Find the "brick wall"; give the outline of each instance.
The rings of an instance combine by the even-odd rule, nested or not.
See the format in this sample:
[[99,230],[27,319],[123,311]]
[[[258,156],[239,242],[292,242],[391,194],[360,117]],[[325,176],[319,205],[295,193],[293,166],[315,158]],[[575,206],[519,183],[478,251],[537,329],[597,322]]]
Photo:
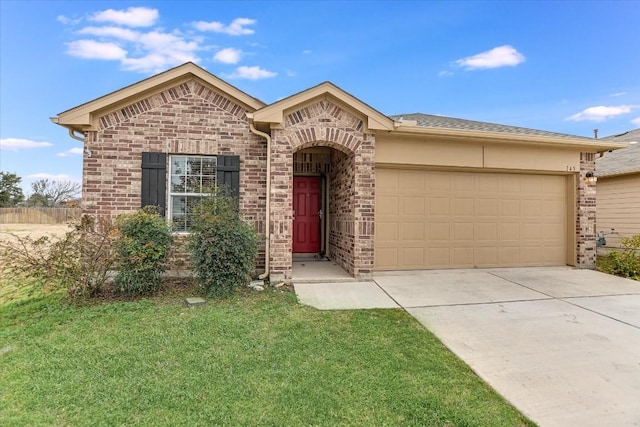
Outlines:
[[576,243],[577,247],[576,254],[576,265],[581,268],[594,268],[596,256],[596,184],[587,182],[586,177],[588,172],[595,172],[595,154],[591,153],[581,153],[580,160],[580,169],[577,182],[576,213]]
[[[294,166],[293,154],[310,147],[332,147],[331,172],[329,190],[330,208],[337,213],[330,212],[330,222],[329,255],[357,278],[369,276],[373,265],[373,243],[374,165],[373,151],[375,144],[374,136],[365,134],[363,120],[333,102],[328,97],[317,102],[286,115],[282,129],[272,129],[272,177],[271,186],[272,217],[271,266],[272,278],[291,279],[292,203],[292,190]],[[357,177],[362,173],[367,173],[367,177]]]
[[[141,204],[141,153],[149,151],[175,154],[240,155],[240,207],[243,217],[252,222],[262,236],[265,232],[266,186],[266,145],[263,139],[250,132],[245,110],[235,102],[193,80],[115,111],[99,118],[100,129],[96,132],[88,132],[86,139],[86,148],[91,151],[91,157],[84,157],[83,192],[83,211],[88,214],[112,217],[139,209]],[[264,265],[264,249],[263,245],[258,256],[259,267]]]

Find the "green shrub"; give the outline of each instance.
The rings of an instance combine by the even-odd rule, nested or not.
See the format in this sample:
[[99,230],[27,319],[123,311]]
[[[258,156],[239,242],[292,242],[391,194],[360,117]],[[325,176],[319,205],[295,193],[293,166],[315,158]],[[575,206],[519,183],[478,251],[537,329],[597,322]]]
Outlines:
[[29,293],[64,289],[72,299],[88,298],[97,294],[102,290],[108,279],[109,271],[113,268],[115,261],[112,244],[116,234],[112,222],[107,219],[98,220],[88,215],[83,215],[79,223],[74,225],[72,230],[61,237],[45,236],[35,239],[28,236],[22,237],[14,235],[12,241],[0,241],[0,262],[3,266],[2,276],[13,278],[29,287]]
[[121,215],[115,220],[120,234],[114,245],[117,256],[119,268],[115,281],[118,290],[125,293],[139,295],[152,293],[158,290],[161,283],[162,275],[166,269],[166,260],[172,244],[172,237],[170,227],[163,218],[156,213],[155,208],[146,207],[136,213]]
[[597,265],[600,270],[612,274],[637,280],[640,280],[640,235],[635,235],[621,240],[622,250],[614,250],[605,256],[598,260]]
[[257,241],[255,229],[239,216],[237,200],[220,189],[215,189],[209,197],[203,199],[195,210],[192,220],[192,227],[188,245],[192,255],[191,266],[196,275],[199,285],[203,287],[208,295],[214,297],[225,297],[229,295],[236,289],[246,283],[254,269],[257,250]]

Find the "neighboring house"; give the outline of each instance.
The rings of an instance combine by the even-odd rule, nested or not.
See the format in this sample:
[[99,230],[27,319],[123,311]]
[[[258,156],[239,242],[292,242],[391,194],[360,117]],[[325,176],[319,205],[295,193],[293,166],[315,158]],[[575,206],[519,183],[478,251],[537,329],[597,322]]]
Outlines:
[[51,121],[69,129],[70,136],[84,141],[83,210],[90,214],[111,216],[156,204],[179,231],[189,231],[188,214],[209,183],[228,184],[239,197],[240,210],[264,238],[259,266],[269,271],[273,281],[291,279],[293,253],[314,253],[328,256],[356,278],[367,278],[376,270],[572,265],[591,268],[595,261],[595,185],[585,178],[594,171],[596,154],[617,144],[563,134],[421,114],[388,117],[328,81],[267,105],[191,63],[187,63],[59,114]]
[[[596,160],[597,190],[597,231],[604,234],[608,247],[619,247],[622,238],[640,234],[640,128],[620,134],[602,138],[601,141],[629,144],[627,148],[603,153],[605,155]],[[611,229],[615,230],[612,234]]]

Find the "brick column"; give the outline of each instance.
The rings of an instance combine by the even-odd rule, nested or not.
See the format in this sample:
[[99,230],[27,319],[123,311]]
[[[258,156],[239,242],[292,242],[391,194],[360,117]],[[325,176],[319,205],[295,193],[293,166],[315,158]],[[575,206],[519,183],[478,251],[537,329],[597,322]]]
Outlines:
[[291,280],[292,268],[292,225],[293,219],[292,215],[293,191],[293,155],[292,150],[283,130],[276,129],[272,130],[271,155],[271,220],[270,263],[270,277],[272,281]]
[[576,242],[577,248],[576,253],[577,257],[576,262],[577,267],[582,268],[594,268],[596,255],[596,184],[587,182],[586,175],[590,172],[595,173],[595,154],[591,153],[581,153],[580,158],[580,168],[577,185],[576,212]]
[[374,264],[374,227],[375,195],[375,136],[366,133],[355,155],[355,188],[354,215],[356,224],[355,228],[354,255],[354,277],[361,279],[371,278]]

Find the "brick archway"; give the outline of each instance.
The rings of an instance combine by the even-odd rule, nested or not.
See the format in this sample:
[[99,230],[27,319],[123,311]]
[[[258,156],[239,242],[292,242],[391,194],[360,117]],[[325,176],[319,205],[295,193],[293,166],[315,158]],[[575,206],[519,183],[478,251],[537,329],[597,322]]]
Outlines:
[[355,278],[367,278],[372,274],[373,258],[375,176],[374,159],[375,137],[363,131],[363,120],[326,99],[286,115],[283,129],[272,129],[271,196],[271,230],[272,234],[271,249],[271,274],[273,279],[291,279],[292,257],[292,200],[294,165],[294,154],[312,147],[326,147],[332,149],[331,167],[333,171],[330,177],[332,205],[333,212],[329,220],[331,257]]

